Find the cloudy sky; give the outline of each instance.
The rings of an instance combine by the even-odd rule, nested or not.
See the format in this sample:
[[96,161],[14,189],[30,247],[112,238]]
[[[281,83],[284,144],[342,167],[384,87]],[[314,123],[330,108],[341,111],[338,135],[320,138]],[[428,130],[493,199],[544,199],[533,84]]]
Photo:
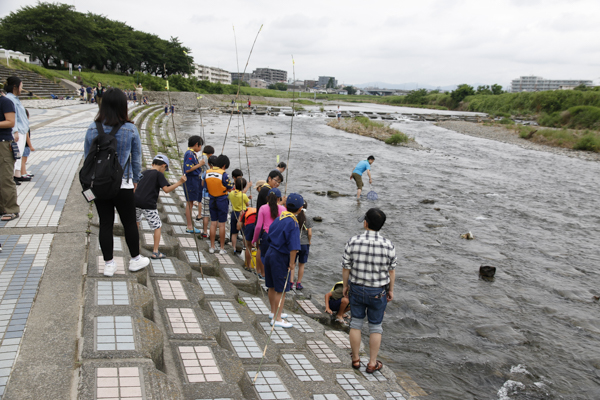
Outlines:
[[[287,70],[292,76],[292,53],[295,59],[296,79],[315,79],[320,75],[333,75],[340,83],[353,84],[379,82],[442,86],[464,83],[509,84],[510,80],[519,76],[533,74],[552,79],[589,79],[600,84],[600,24],[596,21],[600,11],[599,0],[479,0],[357,1],[307,0],[296,2],[253,0],[249,1],[230,0],[225,1],[182,0],[178,1],[134,0],[67,0],[61,2],[73,4],[79,12],[91,11],[126,23],[136,29],[156,34],[165,39],[175,35],[193,50],[195,62],[237,71],[233,26],[237,36],[240,71],[244,68],[254,38],[260,26],[264,24],[248,66],[248,72],[261,66]],[[0,17],[23,6],[36,4],[35,0],[0,1]]]

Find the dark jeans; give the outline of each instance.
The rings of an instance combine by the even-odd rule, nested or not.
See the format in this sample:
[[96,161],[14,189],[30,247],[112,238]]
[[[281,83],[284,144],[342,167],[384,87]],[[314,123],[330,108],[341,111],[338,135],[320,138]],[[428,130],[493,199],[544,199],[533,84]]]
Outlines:
[[113,227],[114,225],[115,207],[118,213],[125,232],[125,238],[131,257],[135,257],[140,254],[139,247],[139,234],[136,222],[136,212],[133,189],[121,189],[116,197],[112,199],[97,199],[94,201],[98,212],[100,229],[99,230],[99,240],[104,260],[109,261],[113,259]]

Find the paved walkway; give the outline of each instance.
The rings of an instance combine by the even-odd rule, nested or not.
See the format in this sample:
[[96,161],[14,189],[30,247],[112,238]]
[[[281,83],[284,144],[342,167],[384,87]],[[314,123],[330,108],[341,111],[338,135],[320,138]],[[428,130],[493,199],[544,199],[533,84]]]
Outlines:
[[[400,380],[388,367],[373,375],[366,374],[364,363],[358,372],[350,368],[348,333],[329,329],[330,316],[306,292],[290,292],[285,305],[294,329],[274,329],[260,374],[256,372],[270,333],[268,303],[263,286],[255,275],[244,270],[240,259],[230,254],[222,256],[209,254],[207,241],[199,241],[197,250],[194,236],[185,233],[183,193],[181,189],[159,197],[159,210],[164,223],[160,250],[170,257],[153,261],[149,267],[136,273],[127,271],[129,256],[118,219],[115,228],[115,258],[120,268],[112,279],[102,276],[103,263],[98,242],[96,212],[82,199],[76,173],[81,163],[85,129],[95,114],[96,106],[71,106],[32,114],[32,139],[37,150],[28,163],[35,179],[18,187],[23,217],[0,228],[4,249],[0,259],[0,399],[226,399],[408,399],[426,394],[404,373]],[[161,148],[160,137],[169,138],[160,116],[148,127],[149,114],[161,114],[160,109],[149,108],[136,115],[142,136],[144,164],[149,165],[157,150],[164,152],[174,149]],[[144,254],[149,255],[152,244],[152,230],[143,222],[140,237]],[[180,176],[181,168],[175,157],[171,165],[172,177]]]

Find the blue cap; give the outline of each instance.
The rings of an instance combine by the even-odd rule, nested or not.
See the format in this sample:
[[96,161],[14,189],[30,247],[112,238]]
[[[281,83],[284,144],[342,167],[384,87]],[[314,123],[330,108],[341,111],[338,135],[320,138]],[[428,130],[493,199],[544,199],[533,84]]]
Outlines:
[[281,192],[278,188],[273,188],[267,193],[269,194],[274,193],[277,198],[281,198],[282,197]]
[[158,154],[154,157],[153,162],[157,160],[164,162],[166,165],[166,171],[169,171],[169,160],[167,156],[160,154]]
[[292,194],[288,195],[286,204],[289,206],[290,205],[294,206],[296,210],[300,209],[304,206],[304,201],[303,197],[299,194],[295,193],[290,193]]

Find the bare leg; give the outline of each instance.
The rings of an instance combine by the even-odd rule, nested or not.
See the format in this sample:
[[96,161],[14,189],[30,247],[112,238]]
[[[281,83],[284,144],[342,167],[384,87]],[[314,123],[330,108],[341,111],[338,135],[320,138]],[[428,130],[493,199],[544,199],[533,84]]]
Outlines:
[[21,176],[23,176],[27,174],[26,170],[26,166],[27,158],[29,157],[22,157],[21,160]]
[[382,338],[382,335],[379,333],[371,333],[370,336],[369,346],[370,348],[370,355],[369,366],[374,367],[376,366],[377,357],[379,350]]
[[357,329],[350,329],[350,333],[349,335],[352,352],[352,360],[357,360],[359,359],[359,355],[361,339],[361,330]]
[[[225,227],[226,223],[224,222],[219,222],[218,227],[219,225],[220,244],[222,250],[224,249],[225,245],[226,228]],[[212,233],[212,228],[211,231],[211,239],[213,234]]]
[[349,301],[350,300],[346,297],[343,297],[341,300],[340,308],[339,309],[336,316],[336,319],[343,319],[345,313],[348,307]]
[[203,217],[203,232],[206,236],[207,235],[208,229],[208,227],[210,223],[209,217]]
[[246,241],[245,258],[245,262],[246,268],[252,268],[252,262],[251,257],[252,259],[251,250],[251,246],[252,248],[251,241]]
[[264,267],[262,263],[261,256],[260,248],[261,247],[257,246],[256,257],[256,272],[264,276]]
[[304,270],[305,263],[299,263],[298,266],[298,278],[296,282],[297,283],[301,283],[303,278]]
[[275,288],[269,288],[268,291],[268,296],[270,305],[271,313],[274,314],[275,314],[277,305],[276,307],[275,298],[276,293],[274,289]]
[[186,213],[187,229],[189,230],[194,229],[194,226],[192,220],[193,201],[187,201],[186,206]]
[[357,192],[357,198],[360,199],[360,194],[361,196],[362,189],[358,189]]
[[238,234],[236,233],[231,233],[231,242],[234,252],[238,251],[237,250],[237,240]]
[[159,244],[161,236],[161,228],[159,228],[154,231],[154,245],[153,252],[156,253],[159,251]]
[[217,221],[211,221],[210,230],[210,244],[211,248],[215,248],[215,242],[217,226]]

